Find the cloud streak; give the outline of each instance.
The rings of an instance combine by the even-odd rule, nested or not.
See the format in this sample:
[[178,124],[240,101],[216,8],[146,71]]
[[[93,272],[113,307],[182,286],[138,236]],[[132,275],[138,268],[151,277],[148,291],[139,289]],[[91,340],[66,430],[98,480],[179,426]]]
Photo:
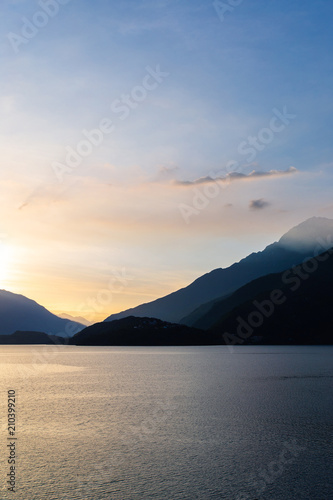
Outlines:
[[210,176],[201,177],[192,181],[187,180],[185,181],[174,181],[174,184],[180,186],[194,186],[212,183],[216,182],[220,182],[227,183],[236,181],[251,180],[263,178],[276,177],[280,177],[286,175],[294,174],[299,171],[294,167],[290,167],[285,170],[281,170],[259,171],[254,170],[248,174],[246,174],[239,172],[235,172],[229,173],[224,176],[216,177],[214,178]]

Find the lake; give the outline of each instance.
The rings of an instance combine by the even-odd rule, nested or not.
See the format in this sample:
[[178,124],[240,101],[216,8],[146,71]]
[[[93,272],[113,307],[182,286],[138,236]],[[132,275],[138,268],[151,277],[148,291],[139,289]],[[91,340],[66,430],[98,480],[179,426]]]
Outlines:
[[[0,391],[1,499],[30,500],[208,500],[212,499],[239,500],[331,500],[333,496],[332,436],[333,424],[333,408],[332,387],[333,378],[332,347],[264,347],[235,347],[232,352],[227,346],[210,347],[146,347],[0,346]],[[16,426],[15,431],[15,493],[7,490],[9,442],[7,427],[7,390],[15,391]]]

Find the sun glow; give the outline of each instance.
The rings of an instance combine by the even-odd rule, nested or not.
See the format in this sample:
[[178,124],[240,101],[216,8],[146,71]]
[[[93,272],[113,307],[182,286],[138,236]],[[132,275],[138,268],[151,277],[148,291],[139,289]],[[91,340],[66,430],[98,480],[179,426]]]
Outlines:
[[6,243],[5,239],[1,234],[0,236],[0,288],[5,288],[5,283],[9,280],[10,276],[11,258],[11,254],[9,246]]

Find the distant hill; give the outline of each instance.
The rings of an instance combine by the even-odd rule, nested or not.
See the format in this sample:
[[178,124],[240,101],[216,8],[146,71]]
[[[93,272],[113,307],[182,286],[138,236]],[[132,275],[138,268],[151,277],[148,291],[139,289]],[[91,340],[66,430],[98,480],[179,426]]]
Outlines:
[[0,335],[0,345],[13,345],[48,344],[64,344],[66,340],[62,337],[58,337],[54,335],[49,335],[45,333],[39,332],[22,331],[18,331],[10,335]]
[[333,248],[327,252],[300,265],[284,272],[261,277],[237,290],[233,295],[214,304],[212,308],[197,324],[213,324],[209,331],[216,334],[220,340],[218,341],[237,345],[256,344],[303,344],[310,345],[325,344],[333,345],[333,318],[332,314],[333,298],[332,286],[333,278]]
[[254,253],[225,269],[216,269],[200,277],[188,286],[159,299],[124,311],[110,316],[105,320],[106,322],[130,316],[143,317],[154,317],[165,321],[183,323],[191,326],[202,314],[201,310],[197,316],[195,309],[208,303],[223,296],[230,294],[242,286],[259,277],[272,273],[279,272],[301,262],[306,259],[333,246],[333,220],[318,217],[314,217],[302,223],[289,231],[278,241],[268,246],[262,251]]
[[333,317],[331,312],[333,303],[332,283],[333,279],[333,248],[328,251],[293,268],[258,278],[245,285],[226,298],[216,302],[207,315],[212,326],[206,331],[179,324],[172,324],[153,318],[128,317],[110,322],[102,322],[87,328],[70,339],[70,343],[78,345],[112,345],[116,346],[173,345],[251,345],[255,344],[272,345],[333,345]]
[[182,325],[165,322],[155,318],[138,318],[130,316],[122,319],[109,322],[98,323],[85,329],[70,339],[70,344],[78,345],[123,346],[146,346],[201,345],[214,345],[217,341],[217,336],[213,333],[199,330]]
[[18,331],[34,331],[57,335],[63,337],[71,336],[84,328],[83,324],[60,318],[53,314],[36,302],[27,298],[22,295],[15,294],[4,290],[0,290],[0,335],[8,335]]
[[89,326],[93,324],[93,323],[85,318],[81,316],[73,316],[69,314],[65,313],[60,313],[62,314],[58,314],[58,317],[69,320],[75,322],[82,324],[80,325]]

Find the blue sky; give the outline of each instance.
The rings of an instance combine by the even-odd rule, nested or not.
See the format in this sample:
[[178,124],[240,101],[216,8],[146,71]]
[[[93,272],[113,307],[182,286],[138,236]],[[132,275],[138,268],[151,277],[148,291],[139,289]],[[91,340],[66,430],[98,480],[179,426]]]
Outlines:
[[[1,32],[1,173],[2,193],[0,203],[3,262],[2,287],[34,298],[55,312],[96,314],[99,318],[173,291],[213,268],[226,266],[275,240],[293,225],[313,215],[333,216],[331,199],[332,167],[332,36],[333,4],[326,1],[276,1],[252,0],[218,2],[219,8],[209,1],[84,1],[74,0],[2,1]],[[132,278],[112,292],[112,300],[93,312],[86,303],[108,287],[109,277],[123,269]],[[67,151],[76,151],[89,134],[99,145],[88,145],[88,154],[77,159],[75,167],[66,160]],[[108,120],[110,132],[92,135],[104,120]],[[126,113],[118,109],[130,95]],[[218,185],[211,180],[225,177]],[[223,4],[229,6],[222,16]],[[252,154],[241,153],[251,148]]]

